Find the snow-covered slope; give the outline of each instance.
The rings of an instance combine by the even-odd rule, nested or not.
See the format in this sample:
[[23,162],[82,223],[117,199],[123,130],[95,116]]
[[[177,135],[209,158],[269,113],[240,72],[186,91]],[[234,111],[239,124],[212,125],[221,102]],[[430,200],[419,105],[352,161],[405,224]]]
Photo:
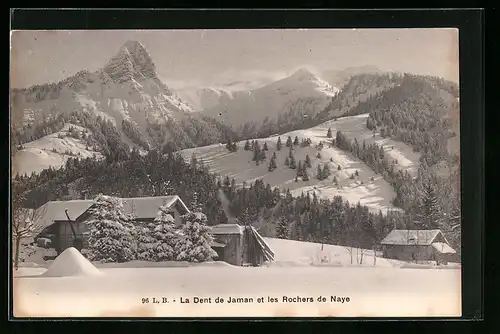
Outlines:
[[[16,129],[25,136],[21,143],[27,148],[17,156],[19,168],[26,172],[50,166],[58,167],[64,162],[58,154],[46,153],[47,149],[51,150],[54,145],[73,145],[69,142],[55,141],[53,135],[43,139],[39,134],[52,127],[51,122],[59,116],[64,115],[69,117],[73,112],[84,113],[110,121],[117,129],[122,141],[134,147],[141,148],[164,142],[195,142],[200,138],[209,142],[215,142],[219,130],[215,124],[198,113],[192,113],[193,109],[168,88],[157,76],[155,65],[144,46],[138,41],[129,41],[122,46],[103,68],[94,72],[82,71],[57,83],[52,84],[36,85],[26,89],[13,89],[11,96],[11,112],[23,120],[24,129]],[[193,127],[192,123],[196,123],[198,133],[184,132],[185,128]],[[37,136],[33,136],[33,129],[38,128],[39,132]],[[166,123],[167,127],[161,128],[157,125]],[[79,151],[68,149],[78,155]]]
[[[214,107],[221,103],[228,103],[229,100],[233,99],[233,92],[229,90],[222,88],[206,87],[202,88],[192,87],[181,88],[175,91],[181,99],[186,102],[196,111],[200,111]],[[235,94],[240,94],[243,92],[235,92]]]
[[[329,198],[339,195],[353,203],[359,202],[374,211],[394,209],[391,202],[395,195],[394,191],[381,175],[377,174],[360,160],[336,147],[330,147],[331,139],[327,138],[327,131],[330,127],[334,136],[339,130],[352,140],[356,137],[360,144],[364,141],[368,144],[375,142],[384,147],[386,158],[397,161],[396,168],[403,168],[412,172],[417,170],[419,157],[418,153],[414,153],[410,147],[403,143],[375,135],[365,127],[367,114],[357,116],[340,118],[336,121],[330,121],[309,129],[293,131],[280,136],[283,146],[280,152],[276,150],[277,136],[262,139],[258,139],[261,146],[266,142],[269,150],[266,161],[257,166],[252,160],[252,151],[244,151],[244,142],[238,143],[239,148],[237,152],[231,154],[224,145],[214,145],[181,151],[185,158],[190,159],[193,154],[204,162],[212,171],[223,177],[227,175],[231,178],[235,178],[236,183],[251,182],[257,179],[261,179],[265,182],[283,189],[289,188],[293,195],[299,195],[303,192],[315,192],[318,197]],[[284,145],[288,136],[300,138],[310,138],[312,142],[311,147],[294,146],[293,154],[298,164],[299,159],[303,162],[307,154],[311,158],[312,168],[308,169],[309,181],[299,180],[295,183],[296,171],[283,164],[290,150]],[[315,177],[318,164],[322,167],[325,163],[330,165],[331,176],[321,182]],[[276,152],[277,169],[272,172],[268,171],[269,158]],[[318,149],[314,146],[321,141],[325,142],[324,148],[320,152],[321,158],[317,158]],[[359,175],[353,179],[349,179],[357,170]],[[333,177],[338,179],[338,187],[334,184]]]
[[338,92],[337,88],[332,86],[305,69],[300,69],[290,76],[257,89],[241,92],[233,93],[233,98],[226,101],[222,101],[216,106],[203,110],[204,114],[215,118],[226,124],[233,125],[242,125],[247,122],[252,121],[261,122],[267,117],[274,119],[280,115],[291,110],[299,110],[305,113],[313,114],[322,111],[326,105],[330,102],[333,96]]
[[100,158],[103,156],[98,152],[94,151],[92,147],[88,147],[85,142],[80,139],[69,136],[68,131],[71,126],[76,131],[81,133],[86,131],[91,136],[91,131],[80,126],[71,124],[66,124],[64,128],[60,131],[43,137],[34,141],[24,144],[22,149],[18,150],[12,160],[12,176],[14,177],[17,172],[21,175],[27,174],[29,176],[33,172],[38,173],[50,167],[58,168],[64,165],[68,159],[72,157],[84,158],[91,157]]
[[31,87],[27,89],[13,91],[13,111],[29,115],[36,120],[40,120],[48,116],[75,111],[85,111],[112,119],[119,127],[123,119],[131,120],[137,123],[142,130],[147,123],[164,122],[169,118],[179,113],[191,111],[190,107],[173,94],[157,77],[154,63],[141,42],[129,41],[123,45],[119,51],[102,69],[95,72],[82,71],[58,83]]

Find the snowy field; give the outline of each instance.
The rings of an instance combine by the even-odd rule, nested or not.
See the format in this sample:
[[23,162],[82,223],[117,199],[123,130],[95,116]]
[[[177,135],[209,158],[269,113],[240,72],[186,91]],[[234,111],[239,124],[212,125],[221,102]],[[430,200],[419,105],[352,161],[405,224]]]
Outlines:
[[[100,153],[87,148],[87,146],[83,141],[66,135],[71,125],[77,131],[84,131],[85,129],[79,126],[67,123],[61,131],[54,133],[24,144],[24,149],[18,151],[14,157],[12,163],[12,178],[17,172],[21,175],[26,174],[29,176],[33,172],[38,173],[45,169],[52,167],[57,169],[65,164],[68,159],[72,157],[77,157],[83,159],[88,157],[92,158],[94,155],[98,158],[103,157]],[[66,153],[71,151],[71,155]],[[65,136],[60,139],[59,136]]]
[[[210,167],[211,171],[225,177],[235,178],[236,184],[248,183],[261,178],[264,182],[283,189],[289,188],[293,196],[299,195],[303,192],[315,192],[321,198],[332,198],[338,195],[353,203],[359,202],[374,212],[392,210],[398,210],[390,202],[395,196],[394,190],[383,178],[360,160],[350,154],[327,144],[320,152],[321,158],[316,157],[318,151],[314,146],[320,142],[330,143],[331,139],[326,136],[328,128],[332,128],[333,138],[339,130],[352,140],[356,138],[361,146],[364,140],[368,145],[374,142],[384,147],[387,159],[398,161],[396,168],[402,168],[414,174],[418,167],[419,154],[412,151],[411,147],[403,143],[386,138],[382,138],[377,133],[374,138],[372,132],[366,128],[366,119],[369,115],[360,115],[351,117],[340,118],[336,121],[330,121],[309,129],[293,131],[280,136],[283,146],[281,151],[276,150],[277,136],[258,140],[261,146],[266,142],[269,150],[267,154],[268,158],[258,166],[252,160],[252,152],[243,150],[244,141],[239,143],[239,150],[232,154],[222,145],[214,145],[190,149],[182,151],[185,158],[190,159],[193,154]],[[295,145],[293,153],[296,161],[304,161],[307,154],[311,158],[312,166],[308,171],[310,180],[295,182],[296,171],[289,168],[283,163],[290,150],[284,145],[288,136],[301,138],[309,138],[313,141],[310,147],[303,148]],[[331,174],[326,180],[318,181],[315,176],[318,164],[322,166],[329,163]],[[275,151],[277,156],[276,160],[278,168],[272,172],[268,171],[269,159]],[[349,179],[357,170],[359,175],[353,179]],[[332,182],[335,176],[338,181],[338,187]],[[337,170],[340,165],[341,171]]]
[[[349,266],[347,250],[339,246],[325,246],[326,253],[337,253],[342,265],[307,265],[309,257],[316,257],[321,249],[319,244],[266,238],[276,254],[276,262],[263,267],[236,267],[225,263],[217,262],[187,266],[184,262],[178,266],[156,263],[149,266],[144,262],[93,266],[75,250],[64,252],[45,269],[40,267],[25,267],[15,272],[14,285],[14,315],[19,316],[48,317],[163,317],[244,316],[248,317],[315,316],[373,317],[382,316],[461,316],[460,269],[429,269],[405,268],[378,257],[375,266],[368,255],[364,266]],[[324,297],[324,301],[318,301],[318,297]]]

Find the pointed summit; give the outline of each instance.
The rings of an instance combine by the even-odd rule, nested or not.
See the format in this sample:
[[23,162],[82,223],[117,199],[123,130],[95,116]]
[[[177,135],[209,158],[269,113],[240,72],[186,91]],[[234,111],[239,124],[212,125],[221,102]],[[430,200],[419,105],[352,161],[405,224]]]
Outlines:
[[133,79],[139,81],[141,81],[147,78],[157,78],[156,73],[156,68],[148,52],[142,43],[130,40],[126,42],[120,49],[118,53],[112,58],[104,68],[103,71],[107,73],[112,80],[118,83],[122,83]]
[[305,68],[301,68],[293,73],[290,77],[300,80],[312,80],[317,78],[316,75],[315,75],[307,69]]

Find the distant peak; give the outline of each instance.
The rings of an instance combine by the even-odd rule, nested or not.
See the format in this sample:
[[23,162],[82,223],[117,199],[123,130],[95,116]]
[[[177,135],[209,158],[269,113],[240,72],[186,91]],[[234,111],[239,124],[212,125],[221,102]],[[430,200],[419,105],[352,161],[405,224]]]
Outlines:
[[127,50],[129,53],[134,54],[138,52],[146,52],[147,54],[147,51],[145,47],[141,42],[134,40],[127,40],[123,45],[120,50]]
[[139,80],[146,78],[157,78],[156,69],[152,59],[144,45],[138,41],[130,40],[125,42],[118,52],[108,63],[104,68],[104,71],[115,81],[119,83],[127,81],[132,79]]
[[305,68],[301,68],[294,72],[291,76],[292,77],[304,80],[317,78],[316,77],[316,75],[315,75],[307,69]]

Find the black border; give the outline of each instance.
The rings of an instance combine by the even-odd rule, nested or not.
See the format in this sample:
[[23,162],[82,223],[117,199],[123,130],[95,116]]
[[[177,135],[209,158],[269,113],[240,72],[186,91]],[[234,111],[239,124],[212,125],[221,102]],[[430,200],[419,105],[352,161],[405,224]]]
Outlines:
[[[246,29],[281,28],[394,28],[455,27],[459,29],[460,51],[461,155],[462,183],[462,240],[463,244],[462,261],[462,290],[463,318],[479,320],[483,314],[483,257],[485,185],[484,180],[484,122],[483,91],[484,87],[483,40],[484,11],[477,10],[305,10],[152,10],[24,10],[11,10],[11,30],[96,29]],[[340,321],[347,320],[351,322],[370,319],[323,319],[315,318],[314,320]],[[313,320],[309,318],[287,319],[296,325],[295,321]],[[199,319],[195,320],[206,320],[219,322],[224,319],[215,318]],[[257,318],[236,318],[232,319],[251,321]],[[196,319],[171,319],[177,321],[192,321]],[[426,318],[411,318],[412,322]],[[371,320],[382,321],[380,317]],[[394,318],[394,320],[403,320],[406,318]],[[25,319],[14,319],[21,322]],[[128,319],[136,321],[140,319]]]

